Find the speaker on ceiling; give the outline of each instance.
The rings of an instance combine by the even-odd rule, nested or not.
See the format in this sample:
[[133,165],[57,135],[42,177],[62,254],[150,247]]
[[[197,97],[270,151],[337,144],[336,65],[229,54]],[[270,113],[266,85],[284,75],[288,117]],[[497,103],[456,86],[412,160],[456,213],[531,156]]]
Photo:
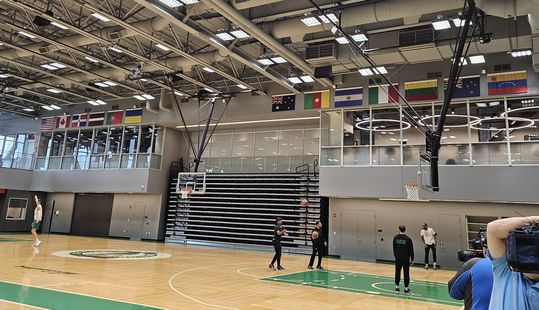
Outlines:
[[315,72],[314,74],[315,78],[327,78],[331,80],[332,82],[334,79],[334,77],[332,71],[332,66],[323,66],[321,67],[317,67],[315,68]]

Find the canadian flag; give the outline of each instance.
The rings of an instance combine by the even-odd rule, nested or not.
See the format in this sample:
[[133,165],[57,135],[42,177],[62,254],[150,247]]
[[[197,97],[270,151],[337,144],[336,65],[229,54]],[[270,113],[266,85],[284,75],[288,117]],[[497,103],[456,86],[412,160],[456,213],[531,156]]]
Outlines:
[[68,128],[70,125],[71,116],[69,115],[64,115],[62,116],[58,116],[56,119],[56,124],[55,128],[60,129],[64,128]]

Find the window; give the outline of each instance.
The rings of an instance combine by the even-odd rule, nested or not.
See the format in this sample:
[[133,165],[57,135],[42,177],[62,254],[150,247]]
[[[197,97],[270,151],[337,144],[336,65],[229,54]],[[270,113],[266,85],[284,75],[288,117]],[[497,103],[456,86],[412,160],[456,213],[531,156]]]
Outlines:
[[16,146],[16,142],[17,136],[15,135],[9,135],[5,137],[5,139],[3,151],[1,158],[2,163],[2,167],[7,168],[11,168],[11,166],[14,156]]
[[105,168],[119,168],[119,162],[121,150],[122,137],[123,127],[110,127],[108,131],[108,143],[106,149]]
[[124,135],[122,151],[121,168],[135,168],[136,161],[136,156],[139,138],[139,126],[126,126],[124,129]]
[[8,203],[8,207],[6,215],[6,219],[9,220],[24,220],[25,218],[28,201],[28,199],[24,198],[10,198]]
[[76,164],[75,169],[89,169],[90,152],[92,143],[92,138],[93,130],[81,130],[79,136],[79,140],[77,153],[76,158]]
[[101,169],[104,167],[105,155],[107,144],[107,128],[96,128],[94,131],[94,137],[91,160],[90,161],[90,169]]

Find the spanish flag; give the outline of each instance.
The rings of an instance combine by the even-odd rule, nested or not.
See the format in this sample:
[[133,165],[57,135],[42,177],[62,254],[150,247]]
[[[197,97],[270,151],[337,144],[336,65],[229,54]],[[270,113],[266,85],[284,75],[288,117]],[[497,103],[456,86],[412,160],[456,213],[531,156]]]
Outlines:
[[411,101],[434,100],[438,99],[438,85],[437,80],[428,80],[424,81],[410,82],[405,82],[405,96],[406,100]]
[[127,109],[125,112],[124,122],[125,124],[136,123],[141,123],[142,121],[142,119],[143,109]]
[[328,91],[320,91],[322,92],[309,93],[304,94],[304,109],[307,110],[325,108],[329,108],[330,106],[330,92]]
[[524,93],[528,93],[527,78],[527,71],[517,71],[519,72],[514,72],[494,74],[490,74],[487,76],[488,84],[488,94],[491,95],[517,94]]

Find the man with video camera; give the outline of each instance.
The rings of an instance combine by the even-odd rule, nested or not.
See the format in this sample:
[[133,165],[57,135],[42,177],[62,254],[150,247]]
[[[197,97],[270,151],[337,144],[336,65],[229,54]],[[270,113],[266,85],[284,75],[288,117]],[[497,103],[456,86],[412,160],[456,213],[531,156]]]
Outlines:
[[521,217],[496,220],[487,225],[487,235],[489,246],[488,256],[492,260],[494,277],[494,282],[489,309],[494,310],[512,309],[519,310],[539,310],[539,216],[525,218]]

